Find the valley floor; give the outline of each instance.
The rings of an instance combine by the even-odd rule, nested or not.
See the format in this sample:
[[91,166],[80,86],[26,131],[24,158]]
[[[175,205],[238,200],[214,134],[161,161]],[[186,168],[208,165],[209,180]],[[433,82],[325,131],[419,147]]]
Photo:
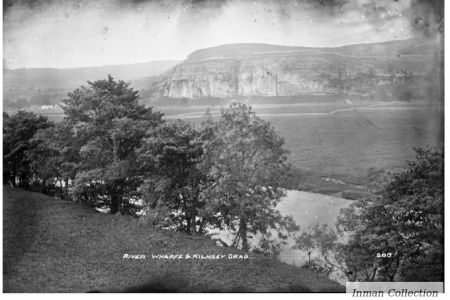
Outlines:
[[[91,291],[110,292],[345,292],[344,287],[335,282],[299,268],[271,259],[230,248],[219,247],[210,239],[194,237],[178,233],[159,230],[141,220],[126,216],[101,214],[86,206],[56,199],[40,194],[3,186],[3,292],[87,292]],[[217,260],[204,259],[152,259],[151,254],[206,255],[225,255],[224,259]],[[241,255],[249,254],[249,259],[228,259],[228,254]],[[133,255],[144,254],[146,259],[123,258],[125,254]]]
[[[328,97],[322,101],[310,102],[314,99],[305,99],[299,102],[297,98],[288,103],[250,103],[257,115],[272,124],[276,130],[285,140],[285,148],[290,151],[289,162],[301,172],[291,177],[290,182],[284,186],[289,189],[295,189],[351,199],[360,199],[368,196],[368,189],[385,170],[391,170],[403,166],[406,160],[415,159],[414,147],[443,147],[443,109],[438,103],[422,100],[408,102],[388,101],[366,101],[355,99],[335,99]],[[163,112],[167,120],[181,119],[197,125],[201,124],[207,107],[213,116],[218,114],[221,106],[193,105],[155,106],[155,110]],[[63,119],[62,110],[58,113],[47,111],[38,111],[57,123]]]

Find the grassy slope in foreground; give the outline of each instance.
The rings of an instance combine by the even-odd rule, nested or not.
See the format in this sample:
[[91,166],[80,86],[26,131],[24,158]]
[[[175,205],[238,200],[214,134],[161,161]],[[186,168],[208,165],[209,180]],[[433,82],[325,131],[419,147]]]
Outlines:
[[[118,292],[184,291],[189,292],[212,291],[282,292],[286,291],[309,292],[343,292],[344,288],[335,282],[298,268],[278,261],[251,254],[249,260],[157,260],[149,258],[151,254],[245,254],[239,250],[215,246],[214,241],[204,238],[196,238],[179,233],[159,230],[132,217],[101,214],[86,206],[55,199],[41,194],[3,186],[3,198],[4,292],[85,292],[89,291]],[[145,260],[122,259],[124,253],[148,255]]]

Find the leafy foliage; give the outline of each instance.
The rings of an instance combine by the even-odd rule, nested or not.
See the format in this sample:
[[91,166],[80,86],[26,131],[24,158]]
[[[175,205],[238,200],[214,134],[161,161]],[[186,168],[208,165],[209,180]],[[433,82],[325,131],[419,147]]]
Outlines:
[[[382,181],[369,199],[357,202],[350,209],[354,213],[345,213],[340,222],[343,229],[354,232],[352,242],[365,249],[371,249],[377,268],[377,278],[385,280],[408,280],[437,281],[442,280],[443,272],[443,205],[443,154],[429,149],[416,149],[417,157],[416,161],[409,161],[403,170],[392,172]],[[436,266],[432,272],[415,272],[422,268],[427,269]],[[377,253],[386,254],[386,257],[378,257]]]
[[313,252],[316,247],[316,239],[315,241],[316,233],[316,227],[312,227],[309,232],[304,232],[299,236],[295,238],[295,244],[293,248],[293,249],[297,249],[302,251],[305,252],[308,256],[308,267],[311,266],[311,256]]
[[417,156],[416,161],[408,161],[403,169],[388,173],[373,191],[371,197],[356,201],[347,208],[343,209],[337,223],[337,232],[324,225],[315,227],[312,234],[304,234],[297,239],[297,248],[308,252],[312,243],[319,252],[326,265],[342,272],[350,280],[373,281],[443,281],[443,244],[444,240],[443,225],[443,153],[430,149],[416,149]]
[[[289,174],[296,174],[287,162],[288,153],[284,148],[284,140],[269,123],[262,120],[246,105],[234,103],[222,111],[216,120],[209,113],[199,128],[181,121],[164,122],[161,114],[141,104],[137,92],[122,81],[116,81],[110,76],[105,80],[91,82],[69,94],[63,106],[66,116],[63,122],[55,125],[44,117],[21,111],[12,116],[4,113],[4,182],[27,187],[32,184],[48,194],[56,194],[55,190],[59,183],[59,195],[83,202],[95,207],[108,205],[112,214],[118,212],[136,214],[136,203],[143,201],[147,206],[147,214],[156,226],[173,229],[191,234],[206,234],[208,228],[225,229],[235,234],[232,246],[274,257],[279,255],[289,236],[299,229],[292,217],[283,215],[275,208],[284,195],[283,182]],[[387,173],[368,198],[356,201],[342,212],[334,230],[325,225],[314,225],[297,237],[295,247],[308,255],[308,268],[326,276],[337,270],[350,280],[371,280],[438,281],[443,279],[443,154],[430,149],[416,149],[417,159],[406,164],[403,169]],[[260,237],[258,244],[250,244],[251,237]]]
[[24,187],[28,187],[32,178],[33,174],[30,164],[31,162],[30,157],[27,156],[27,152],[32,150],[35,146],[30,140],[39,129],[44,129],[53,126],[53,123],[48,121],[46,117],[40,116],[30,112],[20,111],[11,116],[5,113],[3,115],[3,172],[4,182]]
[[231,246],[239,247],[241,238],[243,249],[249,250],[247,233],[260,233],[265,237],[254,249],[276,255],[280,247],[275,241],[268,238],[274,230],[282,241],[287,240],[287,234],[297,228],[291,217],[284,217],[274,208],[284,193],[280,186],[281,178],[288,166],[286,162],[287,152],[282,149],[283,141],[269,124],[258,118],[245,105],[233,104],[227,109],[222,110],[220,118],[215,122],[209,114],[199,130],[189,124],[181,121],[161,125],[147,137],[137,151],[140,174],[146,178],[141,187],[150,208],[149,212],[154,224],[167,228],[172,228],[192,234],[203,234],[206,228],[212,228],[236,230],[236,239]]
[[188,123],[177,121],[178,122],[163,124],[148,137],[144,141],[142,145],[137,151],[139,168],[142,175],[146,178],[142,187],[146,201],[155,212],[155,223],[164,227],[174,227],[178,230],[190,233],[202,233],[205,223],[198,220],[200,210],[205,204],[199,196],[207,178],[200,165],[203,152],[202,142],[200,138],[200,132],[196,130]]
[[283,175],[288,168],[287,159],[288,152],[283,149],[284,142],[271,125],[259,118],[246,105],[233,103],[228,109],[222,109],[219,119],[215,122],[209,116],[204,124],[205,135],[212,135],[205,140],[204,151],[208,156],[205,160],[210,167],[208,175],[214,183],[205,190],[204,194],[210,211],[215,212],[222,226],[231,230],[237,229],[233,245],[237,246],[241,240],[243,249],[249,250],[248,234],[260,233],[265,234],[271,229],[281,232],[285,229],[289,230],[295,227],[292,223],[292,218],[284,218],[275,208],[284,194],[284,190],[280,187]]
[[93,82],[88,82],[89,86],[80,88],[69,94],[68,98],[63,100],[63,108],[65,115],[64,122],[70,127],[73,134],[72,137],[79,146],[79,159],[73,192],[75,197],[79,200],[95,204],[98,199],[106,198],[104,202],[109,204],[111,213],[117,213],[121,206],[136,198],[137,193],[136,189],[142,180],[134,175],[135,170],[136,154],[135,150],[140,146],[141,140],[147,132],[162,122],[160,113],[153,113],[151,108],[147,108],[139,102],[138,92],[130,88],[128,84],[122,81],[115,82],[110,75],[107,80],[100,80]]

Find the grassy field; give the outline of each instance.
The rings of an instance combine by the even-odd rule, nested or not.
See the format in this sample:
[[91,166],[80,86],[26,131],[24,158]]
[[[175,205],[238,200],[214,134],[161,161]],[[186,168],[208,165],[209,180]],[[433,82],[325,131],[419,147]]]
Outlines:
[[[414,147],[438,146],[442,144],[442,118],[443,112],[426,102],[368,102],[346,101],[288,104],[257,104],[252,107],[258,116],[272,123],[275,128],[285,139],[286,147],[290,152],[290,162],[304,173],[303,181],[299,182],[297,187],[288,187],[328,194],[364,194],[365,188],[369,186],[377,172],[383,169],[392,169],[403,165],[406,160],[415,159]],[[183,108],[161,108],[169,119],[181,118],[199,124],[206,108],[197,107]],[[212,113],[218,113],[218,108],[213,106]],[[336,183],[342,180],[343,184]]]
[[[87,292],[91,291],[112,292],[159,292],[163,291],[192,292],[204,291],[209,292],[286,292],[290,291],[303,292],[344,292],[344,287],[332,281],[301,269],[278,261],[251,254],[249,259],[197,260],[157,260],[151,258],[151,254],[205,254],[234,254],[243,255],[247,253],[234,249],[219,247],[210,239],[193,237],[178,233],[159,230],[140,220],[130,217],[101,214],[85,206],[56,199],[43,195],[3,186],[3,286],[4,292]],[[124,254],[146,254],[146,259],[123,259]]]
[[414,158],[414,147],[436,146],[441,142],[440,138],[439,115],[436,111],[423,107],[419,108],[406,106],[402,109],[398,108],[383,107],[386,109],[374,108],[359,108],[321,115],[281,116],[265,116],[265,119],[271,122],[285,138],[286,146],[291,152],[291,162],[302,170],[335,177],[351,183],[364,185],[369,183],[371,175],[378,170],[394,168],[403,165],[405,160]]
[[[426,102],[373,102],[343,99],[332,100],[326,99],[313,103],[305,101],[296,103],[256,103],[252,105],[257,115],[272,123],[275,128],[285,139],[286,147],[290,152],[290,162],[302,172],[302,178],[285,186],[290,189],[296,189],[340,196],[350,199],[359,198],[367,194],[367,188],[380,170],[396,168],[403,165],[406,160],[414,159],[415,152],[412,147],[442,146],[442,118],[443,112]],[[194,105],[192,106],[177,106],[155,107],[163,112],[168,120],[180,118],[196,124],[200,123],[208,106]],[[213,115],[219,112],[221,106],[214,106],[210,108]],[[50,115],[49,118],[56,121],[62,119],[62,115]]]

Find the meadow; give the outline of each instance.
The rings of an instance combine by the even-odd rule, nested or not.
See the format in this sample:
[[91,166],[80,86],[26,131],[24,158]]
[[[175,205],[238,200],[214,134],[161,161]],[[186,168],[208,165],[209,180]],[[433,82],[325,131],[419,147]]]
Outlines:
[[[315,273],[302,269],[253,253],[247,253],[234,248],[218,247],[213,240],[203,237],[189,236],[181,233],[159,230],[143,219],[137,219],[130,216],[102,214],[85,205],[61,200],[38,193],[29,192],[3,185],[3,243],[4,247],[3,260],[3,292],[9,293],[14,292],[131,292],[345,292],[344,287]],[[152,254],[173,255],[225,255],[224,259],[217,260],[203,259],[152,259]],[[124,254],[135,255],[146,255],[145,259],[126,258]],[[229,254],[240,256],[249,255],[248,259],[229,259]]]
[[355,108],[348,110],[342,110],[335,113],[320,115],[316,114],[263,116],[272,123],[284,137],[286,142],[286,148],[291,151],[291,162],[300,169],[339,178],[345,182],[361,185],[367,185],[370,181],[372,176],[382,169],[390,169],[402,166],[406,160],[413,159],[414,155],[413,147],[437,146],[440,142],[440,124],[435,112],[425,107],[417,107],[411,106],[397,107],[388,106],[382,107]]
[[[123,260],[123,254],[160,253],[178,254],[178,252],[208,254],[242,254],[242,251],[224,247],[218,248],[214,241],[206,238],[193,238],[158,230],[141,219],[100,214],[88,207],[4,186],[4,258],[5,292],[32,291],[73,292],[99,290],[112,292],[131,291],[335,291],[342,289],[337,284],[294,266],[299,266],[305,263],[305,254],[292,249],[292,239],[282,250],[279,261],[252,254],[248,262],[226,260],[212,264],[208,262],[145,261]],[[277,207],[283,215],[292,215],[302,231],[316,222],[333,225],[340,210],[351,202],[345,199],[358,199],[368,194],[368,188],[380,171],[400,167],[409,159],[414,159],[414,147],[442,146],[442,109],[424,102],[377,102],[337,101],[328,103],[265,103],[251,105],[257,115],[270,122],[285,140],[294,172],[286,176],[290,186],[288,194]],[[208,106],[162,106],[154,109],[164,112],[166,120],[182,119],[199,125]],[[47,115],[51,120],[60,121],[64,115],[56,112]],[[220,106],[210,107],[212,115],[217,116]]]
[[[367,194],[367,189],[379,173],[385,170],[401,167],[406,161],[414,159],[414,147],[439,147],[443,145],[443,112],[436,106],[426,102],[393,102],[346,100],[338,99],[332,102],[328,99],[314,103],[304,101],[297,103],[249,103],[257,115],[270,122],[285,140],[285,146],[290,152],[290,162],[301,174],[295,174],[296,179],[287,186],[288,188],[342,196],[349,199],[359,198]],[[221,106],[187,105],[183,106],[156,106],[155,110],[163,111],[167,120],[181,119],[196,124],[200,124],[208,107],[213,116],[219,113]],[[60,121],[63,116],[59,113],[46,114],[51,120]]]
[[[290,162],[305,174],[302,188],[309,189],[318,184],[316,180],[322,180],[322,184],[331,183],[336,186],[344,183],[355,188],[368,187],[376,175],[382,170],[397,168],[402,166],[406,160],[414,159],[414,147],[441,146],[443,142],[442,135],[442,120],[443,112],[434,106],[424,102],[339,102],[324,103],[274,104],[253,105],[254,111],[262,118],[270,122],[285,139],[286,147],[290,152]],[[199,124],[207,107],[198,107],[185,108],[163,107],[161,109],[168,119],[182,119]],[[210,107],[212,115],[219,113],[219,107]],[[327,191],[313,190],[318,193]]]

